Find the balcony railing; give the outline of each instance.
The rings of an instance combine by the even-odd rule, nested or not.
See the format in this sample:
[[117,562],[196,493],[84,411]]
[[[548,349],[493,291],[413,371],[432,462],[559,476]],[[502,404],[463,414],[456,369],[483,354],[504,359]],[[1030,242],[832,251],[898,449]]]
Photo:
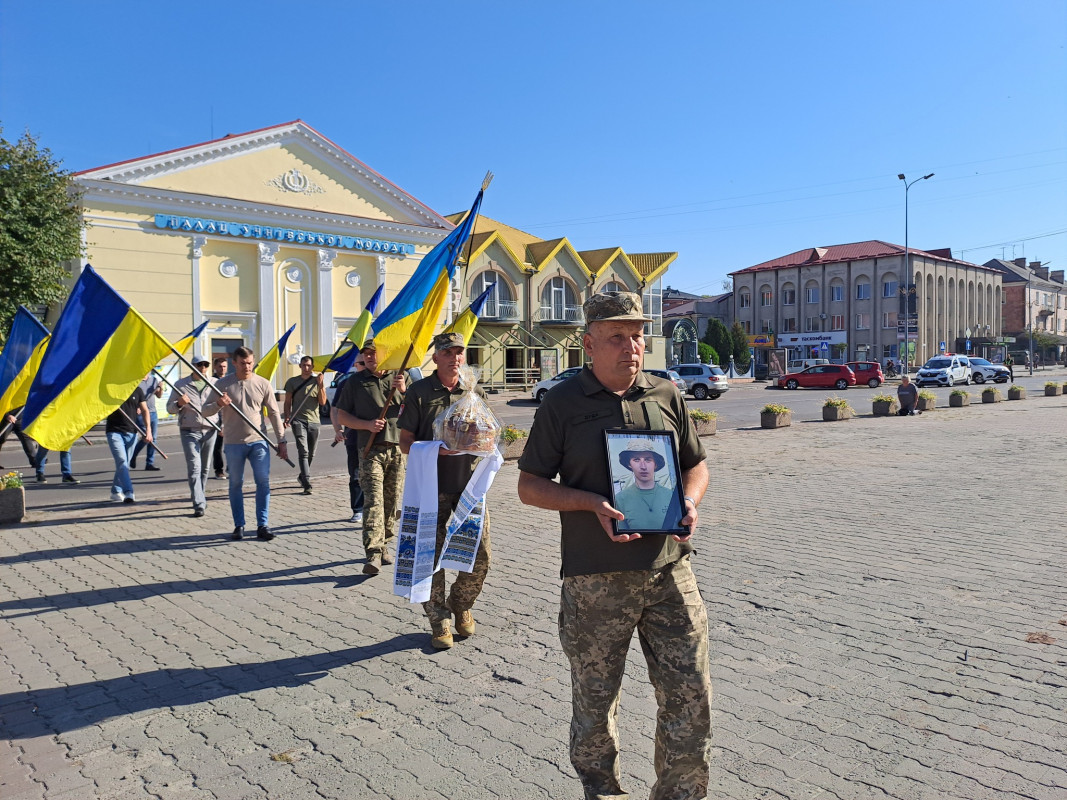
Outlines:
[[580,306],[573,305],[559,306],[546,306],[542,305],[537,313],[537,321],[543,324],[579,324],[583,322],[582,310]]
[[481,317],[486,320],[495,320],[512,321],[520,319],[517,301],[487,301],[483,307]]

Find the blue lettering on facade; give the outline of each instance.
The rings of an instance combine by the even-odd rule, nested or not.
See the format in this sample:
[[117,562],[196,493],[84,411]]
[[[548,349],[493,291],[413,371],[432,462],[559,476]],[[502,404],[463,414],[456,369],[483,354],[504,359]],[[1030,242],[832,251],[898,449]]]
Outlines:
[[402,254],[414,254],[415,245],[366,238],[328,234],[265,226],[163,214],[154,214],[155,228],[195,232],[214,233],[231,236],[311,244],[349,249]]

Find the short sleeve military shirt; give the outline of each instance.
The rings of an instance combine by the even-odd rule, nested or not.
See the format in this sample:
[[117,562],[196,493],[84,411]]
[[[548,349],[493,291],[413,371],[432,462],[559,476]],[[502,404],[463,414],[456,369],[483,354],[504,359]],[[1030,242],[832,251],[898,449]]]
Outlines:
[[[335,407],[361,419],[369,420],[378,419],[392,388],[395,372],[389,371],[378,377],[367,369],[347,379],[336,398]],[[374,438],[375,446],[388,445],[399,446],[399,436],[396,424],[404,401],[404,394],[395,391],[385,418],[386,425]],[[371,431],[357,430],[359,448],[364,448],[370,439]]]

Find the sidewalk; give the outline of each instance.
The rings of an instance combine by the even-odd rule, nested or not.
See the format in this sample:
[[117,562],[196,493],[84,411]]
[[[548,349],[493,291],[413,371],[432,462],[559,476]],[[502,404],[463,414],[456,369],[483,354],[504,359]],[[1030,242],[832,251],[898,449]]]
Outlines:
[[[578,798],[581,793],[568,761],[569,677],[557,640],[558,516],[517,503],[515,462],[506,463],[491,493],[494,559],[484,595],[474,610],[479,632],[447,652],[433,652],[422,610],[391,595],[391,576],[362,577],[359,536],[346,521],[347,485],[343,478],[319,479],[313,499],[286,489],[272,497],[273,542],[230,542],[226,500],[212,500],[204,520],[189,518],[186,496],[130,507],[52,508],[0,533],[0,798],[7,800],[317,798]],[[799,420],[779,431],[729,430],[706,440],[712,477],[693,564],[709,611],[714,694],[713,798],[918,798],[1063,800],[1067,795],[1066,605],[1063,574],[1067,551],[1059,510],[1067,460],[1057,455],[1067,429],[1067,397],[1032,399],[938,411],[913,418],[859,418],[843,424]],[[635,640],[620,713],[624,783],[636,799],[651,787],[655,703]],[[875,461],[872,451],[899,454]]]

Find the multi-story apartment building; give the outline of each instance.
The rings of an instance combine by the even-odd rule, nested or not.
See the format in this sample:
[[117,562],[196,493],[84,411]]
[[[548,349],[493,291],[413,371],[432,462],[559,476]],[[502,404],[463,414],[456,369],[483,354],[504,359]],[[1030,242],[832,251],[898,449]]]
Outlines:
[[[736,316],[754,341],[789,348],[789,359],[820,356],[838,360],[880,360],[905,356],[904,340],[910,344],[908,363],[922,362],[941,350],[965,352],[969,340],[972,352],[981,353],[1001,335],[1001,274],[998,270],[953,258],[949,250],[924,251],[911,248],[905,261],[904,247],[873,240],[855,243],[805,249],[732,273]],[[907,327],[903,314],[907,298]]]
[[1010,261],[994,259],[984,265],[1001,271],[1003,286],[1002,301],[1004,334],[1017,339],[1011,350],[1026,350],[1029,346],[1029,331],[1042,333],[1035,345],[1035,351],[1044,361],[1060,359],[1067,344],[1067,289],[1064,270],[1051,271],[1039,261],[1027,263],[1026,258],[1018,258]]

